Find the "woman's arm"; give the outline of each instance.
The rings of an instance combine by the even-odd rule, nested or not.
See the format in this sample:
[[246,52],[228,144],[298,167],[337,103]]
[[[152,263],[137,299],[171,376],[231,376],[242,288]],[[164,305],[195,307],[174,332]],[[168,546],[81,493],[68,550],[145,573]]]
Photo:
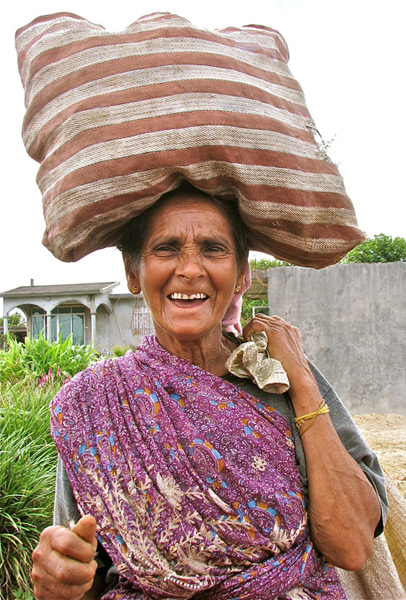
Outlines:
[[[304,432],[301,437],[306,458],[309,486],[309,520],[311,536],[316,547],[328,560],[337,566],[350,570],[356,570],[361,567],[371,552],[375,529],[381,517],[380,504],[374,489],[360,467],[343,446],[327,413],[316,417],[307,431],[308,420],[298,430]],[[244,328],[244,336],[247,340],[253,332],[263,330],[267,333],[269,342],[268,349],[272,357],[280,360],[288,375],[291,387],[289,392],[297,417],[314,412],[319,408],[322,400],[317,384],[311,372],[304,353],[300,332],[280,318],[258,315]]]

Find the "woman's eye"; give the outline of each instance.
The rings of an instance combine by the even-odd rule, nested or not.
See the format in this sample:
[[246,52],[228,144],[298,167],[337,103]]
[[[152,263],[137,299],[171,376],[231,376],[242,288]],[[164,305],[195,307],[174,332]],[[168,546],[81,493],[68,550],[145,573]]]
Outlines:
[[226,253],[226,249],[222,246],[218,245],[210,245],[205,248],[205,252],[213,254],[219,254]]
[[155,253],[159,255],[172,254],[177,252],[177,248],[173,246],[169,245],[161,245],[159,246],[154,249]]

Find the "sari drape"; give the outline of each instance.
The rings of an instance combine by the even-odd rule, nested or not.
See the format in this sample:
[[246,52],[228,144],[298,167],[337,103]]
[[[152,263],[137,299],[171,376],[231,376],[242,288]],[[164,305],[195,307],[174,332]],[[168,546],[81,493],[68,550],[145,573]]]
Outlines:
[[146,336],[141,347],[119,359],[102,362],[92,366],[67,383],[51,402],[51,432],[68,473],[80,512],[96,517],[98,538],[118,569],[120,580],[116,587],[102,596],[107,600],[190,598],[217,600],[268,599],[345,599],[336,571],[314,548],[309,536],[303,489],[297,468],[290,424],[282,415],[231,384],[164,350],[153,336]]

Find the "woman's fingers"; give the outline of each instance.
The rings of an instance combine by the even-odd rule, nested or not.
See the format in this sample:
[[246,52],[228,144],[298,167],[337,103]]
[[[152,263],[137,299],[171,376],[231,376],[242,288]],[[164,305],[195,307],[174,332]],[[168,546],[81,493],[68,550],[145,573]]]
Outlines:
[[42,577],[38,584],[34,578],[34,596],[39,600],[81,600],[86,593],[90,590],[93,584],[93,580],[83,585],[63,584],[51,578],[49,579]]
[[293,342],[297,345],[302,345],[302,341],[300,331],[295,327],[286,322],[285,320],[278,316],[274,316],[270,317],[262,314],[258,314],[245,326],[243,331],[244,339],[248,341],[253,333],[260,331],[265,331],[268,336],[269,345],[274,345],[275,339],[279,344],[284,343]]
[[94,557],[96,545],[94,517],[85,517],[83,523],[79,522],[74,528],[88,539],[84,539],[74,531],[58,526],[49,527],[42,532],[39,543],[32,555],[33,561],[32,577],[34,584],[34,594],[40,600],[75,600],[80,598],[91,588],[97,567]]
[[288,376],[299,367],[303,367],[307,368],[307,363],[305,355],[300,331],[295,327],[291,325],[279,316],[274,316],[270,317],[262,314],[258,314],[244,327],[243,334],[245,340],[249,341],[253,333],[264,330],[268,338],[268,352],[274,358],[280,361],[287,372]]
[[62,527],[58,527],[56,530],[52,527],[44,530],[41,535],[40,542],[44,538],[45,543],[49,545],[51,549],[62,555],[83,563],[87,563],[93,559],[97,543],[95,536],[93,541],[88,541],[77,535],[75,531]]
[[96,521],[94,517],[90,515],[84,515],[73,528],[72,531],[80,538],[92,545],[94,552],[97,546],[96,533]]

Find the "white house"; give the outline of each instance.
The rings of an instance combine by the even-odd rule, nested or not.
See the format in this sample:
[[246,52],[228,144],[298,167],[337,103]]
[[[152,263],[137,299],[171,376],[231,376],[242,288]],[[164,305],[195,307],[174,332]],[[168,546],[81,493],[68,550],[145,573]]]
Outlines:
[[3,299],[3,313],[4,333],[8,333],[8,315],[16,308],[25,314],[27,322],[27,334],[36,337],[40,332],[50,341],[55,341],[59,334],[63,340],[71,334],[74,344],[93,344],[96,349],[105,354],[110,353],[115,346],[137,346],[144,335],[153,332],[151,316],[141,296],[136,297],[128,293],[114,295],[113,290],[118,286],[119,282],[92,283],[38,286],[33,285],[20,287],[6,291],[0,294]]

